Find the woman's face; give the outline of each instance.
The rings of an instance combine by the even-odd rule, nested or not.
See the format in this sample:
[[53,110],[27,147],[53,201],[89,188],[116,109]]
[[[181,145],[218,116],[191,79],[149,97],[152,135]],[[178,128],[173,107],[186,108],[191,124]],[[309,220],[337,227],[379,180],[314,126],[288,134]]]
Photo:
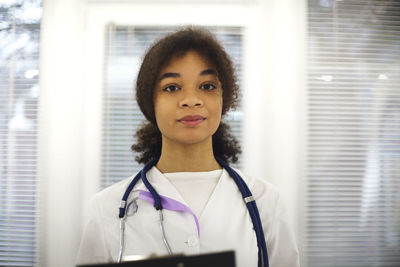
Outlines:
[[156,119],[158,127],[164,139],[166,138],[170,142],[188,145],[210,142],[220,123],[222,111],[222,88],[215,69],[207,60],[194,51],[189,51],[181,57],[173,57],[167,66],[161,69],[156,85],[154,96],[154,106]]

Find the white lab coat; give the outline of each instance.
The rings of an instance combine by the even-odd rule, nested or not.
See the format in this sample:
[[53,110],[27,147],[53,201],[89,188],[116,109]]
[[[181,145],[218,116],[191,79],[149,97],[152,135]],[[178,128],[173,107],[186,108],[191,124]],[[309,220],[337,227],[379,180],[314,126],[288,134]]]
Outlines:
[[[258,251],[256,237],[248,211],[236,184],[224,169],[221,177],[202,213],[198,220],[200,232],[199,234],[193,215],[187,212],[183,212],[164,210],[164,226],[167,239],[171,248],[174,253],[194,254],[230,250],[234,250],[236,254],[236,266],[241,267],[256,267],[258,260]],[[120,224],[118,214],[121,199],[132,177],[111,186],[95,195],[89,208],[89,219],[85,228],[77,260],[77,264],[116,262],[119,251]],[[278,191],[266,181],[245,176],[238,171],[252,192],[258,206],[266,240],[270,267],[295,267],[299,266],[298,250],[292,232],[289,227]],[[166,255],[167,251],[162,240],[159,224],[159,215],[151,204],[145,200],[137,199],[137,210],[129,211],[130,215],[126,219],[124,255],[148,255],[152,253],[159,255]],[[173,185],[169,181],[157,168],[153,167],[147,174],[148,180],[159,194],[173,199],[187,205]],[[127,203],[138,197],[139,190],[147,191],[143,183],[139,181],[128,199]]]

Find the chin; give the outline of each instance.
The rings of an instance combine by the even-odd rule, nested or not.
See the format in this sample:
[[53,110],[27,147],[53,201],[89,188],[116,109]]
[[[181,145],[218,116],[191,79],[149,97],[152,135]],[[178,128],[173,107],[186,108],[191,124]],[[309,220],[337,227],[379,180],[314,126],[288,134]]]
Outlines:
[[184,145],[195,145],[204,143],[205,140],[203,139],[188,139],[184,140],[181,140],[180,143]]
[[205,142],[212,136],[206,135],[208,136],[196,136],[190,135],[192,136],[184,136],[176,139],[175,141],[181,144],[186,145],[194,145],[203,143],[207,143]]

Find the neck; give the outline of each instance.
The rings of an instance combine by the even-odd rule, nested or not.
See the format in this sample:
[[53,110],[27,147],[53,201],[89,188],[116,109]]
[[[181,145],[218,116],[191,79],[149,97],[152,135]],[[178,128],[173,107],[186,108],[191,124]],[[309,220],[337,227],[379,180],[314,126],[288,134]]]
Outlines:
[[221,168],[214,158],[212,147],[212,139],[210,138],[204,142],[200,144],[193,144],[189,145],[183,144],[178,144],[167,139],[163,135],[162,144],[162,149],[160,158],[156,166],[162,173],[175,172],[200,172],[216,170]]

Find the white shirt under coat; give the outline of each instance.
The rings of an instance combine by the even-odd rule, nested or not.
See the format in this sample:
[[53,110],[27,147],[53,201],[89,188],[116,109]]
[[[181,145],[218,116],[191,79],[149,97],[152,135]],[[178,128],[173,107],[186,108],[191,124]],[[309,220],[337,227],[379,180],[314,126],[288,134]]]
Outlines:
[[[198,220],[200,233],[198,232],[196,222],[193,215],[188,212],[183,212],[163,210],[165,231],[170,247],[174,253],[195,254],[231,250],[235,250],[237,267],[256,267],[258,262],[258,248],[253,225],[246,206],[236,184],[224,169],[220,178],[208,201],[204,207]],[[77,260],[77,264],[84,264],[116,262],[118,257],[119,249],[120,224],[118,214],[121,199],[132,177],[113,185],[96,194],[89,205],[89,218],[83,234]],[[299,267],[299,258],[297,246],[292,232],[289,226],[279,193],[275,187],[266,181],[249,177],[236,170],[245,181],[252,192],[259,210],[267,245],[269,262],[269,267]],[[125,230],[125,244],[124,255],[142,255],[146,256],[150,254],[166,255],[167,251],[162,240],[159,224],[159,214],[150,203],[144,200],[136,199],[137,209],[127,210],[127,214]],[[159,195],[171,198],[187,206],[187,204],[175,187],[157,168],[154,167],[147,172],[147,178]],[[140,179],[129,196],[127,204],[137,198],[140,190],[148,191]]]

